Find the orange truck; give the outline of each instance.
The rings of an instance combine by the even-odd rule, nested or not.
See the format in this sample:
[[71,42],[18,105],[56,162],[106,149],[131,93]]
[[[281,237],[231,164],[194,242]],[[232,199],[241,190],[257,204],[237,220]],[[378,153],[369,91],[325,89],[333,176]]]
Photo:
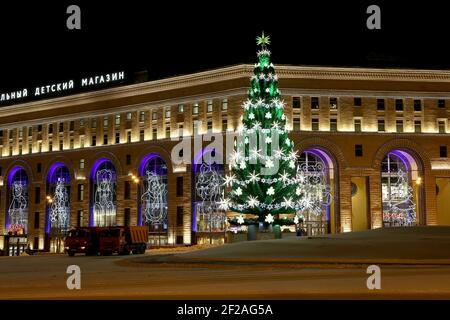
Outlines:
[[109,255],[115,253],[122,255],[126,255],[131,253],[136,254],[144,254],[147,246],[149,230],[147,226],[130,226],[126,227],[116,226],[114,227],[100,227],[78,228],[70,231],[65,243],[65,249],[69,256],[73,256],[77,253],[84,253],[87,255],[94,254]]

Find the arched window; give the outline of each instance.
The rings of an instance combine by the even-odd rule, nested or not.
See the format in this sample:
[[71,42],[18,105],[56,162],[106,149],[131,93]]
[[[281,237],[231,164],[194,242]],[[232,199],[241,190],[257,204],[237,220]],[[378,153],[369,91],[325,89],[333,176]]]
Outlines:
[[8,195],[7,208],[6,227],[7,231],[16,234],[27,234],[28,230],[28,191],[29,181],[25,170],[21,167],[15,167],[10,172],[7,179]]
[[54,163],[48,172],[47,183],[47,219],[46,232],[53,234],[64,234],[69,230],[70,222],[70,175],[68,167],[62,163]]
[[95,163],[91,173],[91,201],[92,211],[90,225],[93,226],[112,226],[116,224],[117,207],[116,192],[117,179],[115,167],[109,159],[100,159]]
[[324,234],[329,233],[331,229],[330,220],[330,205],[332,201],[332,188],[330,185],[330,181],[333,175],[332,163],[329,157],[321,150],[309,150],[304,152],[300,155],[297,170],[297,177],[299,180],[299,184],[296,190],[296,194],[300,197],[300,210],[298,211],[296,220],[308,235]]
[[168,224],[167,183],[167,166],[164,160],[157,154],[150,154],[144,158],[139,169],[139,174],[142,180],[142,183],[139,200],[140,214],[138,218],[138,224],[140,225],[144,224],[149,226],[149,230],[151,234],[167,233]]
[[417,200],[420,195],[417,191],[421,181],[417,164],[413,157],[406,152],[397,150],[388,153],[382,162],[381,167],[382,196],[383,216],[383,226],[410,226],[414,225],[418,222],[417,215]]
[[215,149],[209,148],[205,148],[197,156],[194,160],[193,169],[194,176],[193,191],[193,198],[194,222],[193,231],[200,232],[223,232],[225,228],[226,217],[224,211],[219,208],[219,203],[224,191],[223,185],[224,167],[219,154],[216,154]]

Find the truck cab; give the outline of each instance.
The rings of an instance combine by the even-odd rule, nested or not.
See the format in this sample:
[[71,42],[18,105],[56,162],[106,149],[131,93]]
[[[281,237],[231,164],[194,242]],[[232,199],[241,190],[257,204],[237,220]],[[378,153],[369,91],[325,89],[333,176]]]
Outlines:
[[69,256],[73,256],[77,253],[85,253],[86,255],[90,255],[97,254],[98,242],[97,231],[93,228],[78,228],[70,230],[65,242],[65,250]]

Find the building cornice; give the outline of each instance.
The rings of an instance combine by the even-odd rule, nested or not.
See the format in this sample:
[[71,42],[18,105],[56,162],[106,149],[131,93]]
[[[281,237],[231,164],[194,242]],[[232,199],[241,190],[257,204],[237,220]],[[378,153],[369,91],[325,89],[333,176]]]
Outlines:
[[[222,82],[249,78],[253,71],[254,65],[241,65],[228,67],[158,80],[106,89],[97,91],[81,93],[67,96],[13,105],[0,107],[0,116],[17,115],[33,111],[43,111],[51,109],[68,107],[90,103],[101,103],[105,101],[149,94]],[[290,66],[283,65],[275,67],[282,82],[283,79],[324,80],[381,81],[398,81],[423,82],[450,83],[450,71],[444,70],[383,69],[304,66]],[[411,92],[410,95],[437,96],[436,92],[431,93],[423,92]],[[285,94],[293,92],[294,88],[286,88]],[[448,96],[447,92],[442,92],[442,96]],[[186,100],[186,97],[179,97],[180,100]],[[210,92],[215,96],[218,92]],[[318,90],[323,92],[328,90]],[[350,94],[350,89],[346,94]]]

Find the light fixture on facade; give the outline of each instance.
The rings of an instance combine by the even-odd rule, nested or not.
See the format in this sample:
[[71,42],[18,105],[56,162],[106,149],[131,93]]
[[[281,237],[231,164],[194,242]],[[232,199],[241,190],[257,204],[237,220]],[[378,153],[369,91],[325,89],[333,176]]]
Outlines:
[[421,185],[422,181],[422,178],[420,177],[418,177],[416,181],[417,186],[418,185]]

